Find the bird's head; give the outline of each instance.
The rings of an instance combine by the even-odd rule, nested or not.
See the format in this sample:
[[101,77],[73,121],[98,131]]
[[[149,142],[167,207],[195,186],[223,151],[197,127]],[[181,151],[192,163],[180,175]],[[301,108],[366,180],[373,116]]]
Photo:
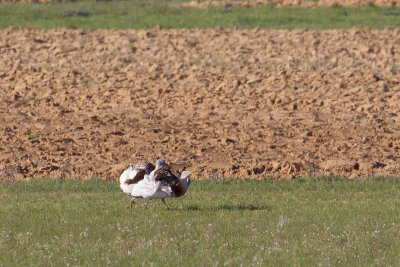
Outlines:
[[168,165],[164,160],[158,159],[157,158],[156,165],[156,170],[161,169],[163,167],[168,167]]

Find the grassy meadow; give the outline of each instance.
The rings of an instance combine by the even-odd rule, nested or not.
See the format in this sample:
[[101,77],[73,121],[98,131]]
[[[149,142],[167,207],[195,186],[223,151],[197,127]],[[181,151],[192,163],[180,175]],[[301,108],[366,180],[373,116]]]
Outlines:
[[400,265],[400,235],[400,180],[393,178],[371,178],[353,181],[333,177],[300,179],[289,181],[257,180],[222,180],[194,181],[187,195],[181,198],[168,200],[170,211],[166,209],[160,200],[138,200],[133,210],[129,210],[129,198],[120,191],[117,182],[102,182],[98,180],[62,180],[40,179],[18,182],[0,182],[0,266],[40,265],[45,266],[133,266],[177,266],[209,266],[324,265]]
[[252,28],[267,28],[290,29],[298,28],[321,29],[332,29],[358,27],[386,28],[400,26],[400,7],[379,7],[375,6],[347,7],[336,5],[329,7],[302,8],[298,7],[276,7],[269,5],[250,8],[234,8],[212,7],[207,9],[187,8],[176,6],[179,1],[169,1],[139,0],[135,1],[76,1],[64,3],[55,2],[44,4],[4,3],[0,4],[0,28],[12,27],[28,27],[51,28],[70,27],[88,29],[101,29],[153,28],[157,26],[164,28],[202,28],[225,27]]

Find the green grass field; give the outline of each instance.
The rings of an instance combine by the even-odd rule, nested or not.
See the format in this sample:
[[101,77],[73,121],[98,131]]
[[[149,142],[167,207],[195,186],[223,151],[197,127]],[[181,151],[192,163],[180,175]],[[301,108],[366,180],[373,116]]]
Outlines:
[[20,182],[0,182],[0,266],[40,265],[45,266],[102,266],[108,264],[114,266],[177,266],[219,266],[311,265],[400,265],[400,237],[400,180],[393,178],[377,178],[353,181],[331,177],[327,178],[311,178],[291,181],[251,180],[213,181],[193,182],[187,195],[181,198],[169,200],[171,210],[166,210],[161,201],[140,200],[131,212],[129,208],[129,198],[121,192],[116,182],[103,182],[96,180],[35,180]]
[[11,26],[18,27],[31,27],[48,28],[73,27],[86,29],[109,28],[125,29],[130,28],[152,28],[158,25],[164,28],[208,28],[213,27],[268,28],[291,29],[295,28],[326,29],[361,27],[383,28],[400,26],[400,7],[378,7],[374,6],[348,7],[337,6],[322,8],[301,8],[287,7],[277,8],[271,5],[252,8],[210,8],[205,10],[192,8],[177,8],[170,5],[171,1],[150,1],[139,0],[137,1],[117,1],[113,2],[95,1],[81,1],[64,3],[34,4],[0,4],[0,29]]

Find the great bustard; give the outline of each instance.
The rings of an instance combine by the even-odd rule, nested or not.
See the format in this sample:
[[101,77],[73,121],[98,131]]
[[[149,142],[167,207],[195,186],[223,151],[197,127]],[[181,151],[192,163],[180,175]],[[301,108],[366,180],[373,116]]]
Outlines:
[[183,196],[186,192],[190,184],[190,172],[186,171],[182,171],[179,178],[174,174],[164,160],[157,159],[155,168],[152,163],[147,163],[134,168],[132,163],[129,168],[123,172],[120,178],[120,187],[124,192],[132,197],[130,204],[131,210],[136,198],[157,199],[161,199],[167,208],[169,208],[165,201],[166,198]]

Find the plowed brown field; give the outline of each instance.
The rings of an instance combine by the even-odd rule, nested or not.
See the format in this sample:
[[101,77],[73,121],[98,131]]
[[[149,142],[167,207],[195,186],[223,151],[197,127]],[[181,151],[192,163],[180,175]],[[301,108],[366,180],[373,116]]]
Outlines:
[[399,149],[400,145],[400,30],[333,30],[327,31],[293,30],[229,30],[223,29],[191,30],[101,30],[89,31],[65,29],[47,30],[10,28],[0,31],[0,178],[5,179],[19,179],[44,176],[82,178],[96,176],[106,179],[116,179],[128,163],[163,158],[179,167],[186,165],[196,179],[229,176],[242,177],[290,177],[333,173],[353,177],[364,175],[400,175]]

